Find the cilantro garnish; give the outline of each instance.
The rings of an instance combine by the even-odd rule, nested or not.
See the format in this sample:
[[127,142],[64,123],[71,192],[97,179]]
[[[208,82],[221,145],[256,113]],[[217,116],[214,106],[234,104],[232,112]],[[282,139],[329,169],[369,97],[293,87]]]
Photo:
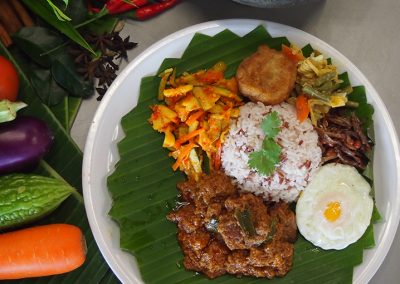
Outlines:
[[279,132],[281,123],[281,121],[276,111],[273,111],[264,118],[261,124],[261,128],[262,128],[265,135],[265,136],[273,139]]
[[258,170],[261,174],[268,175],[272,174],[280,160],[281,148],[274,140],[275,136],[279,133],[281,122],[277,112],[275,111],[267,115],[262,121],[261,126],[265,135],[262,145],[262,147],[259,151],[255,151],[250,154],[248,164],[252,168]]

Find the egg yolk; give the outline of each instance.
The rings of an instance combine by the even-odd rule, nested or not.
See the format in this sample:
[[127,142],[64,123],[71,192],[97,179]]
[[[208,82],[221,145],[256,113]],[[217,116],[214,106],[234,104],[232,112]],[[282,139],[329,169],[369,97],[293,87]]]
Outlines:
[[341,206],[339,202],[335,201],[336,202],[332,202],[328,203],[324,212],[324,216],[328,221],[333,222],[337,220],[340,217],[341,213]]

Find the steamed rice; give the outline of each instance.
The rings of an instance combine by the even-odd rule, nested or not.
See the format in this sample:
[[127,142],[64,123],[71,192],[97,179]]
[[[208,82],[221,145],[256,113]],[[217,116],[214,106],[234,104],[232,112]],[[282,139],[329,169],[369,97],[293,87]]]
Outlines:
[[[234,178],[234,181],[241,190],[251,192],[263,196],[266,200],[291,202],[296,200],[300,192],[305,188],[316,168],[320,165],[322,152],[318,145],[318,135],[314,129],[309,119],[301,123],[297,120],[295,107],[287,103],[271,106],[267,106],[261,103],[256,103],[250,102],[240,107],[240,117],[236,120],[231,120],[230,129],[222,150],[222,166],[226,174]],[[280,131],[275,140],[282,148],[280,163],[276,167],[275,172],[268,176],[263,175],[248,166],[249,155],[254,151],[261,149],[264,136],[263,130],[260,125],[264,117],[269,113],[274,111],[277,111],[282,122]]]

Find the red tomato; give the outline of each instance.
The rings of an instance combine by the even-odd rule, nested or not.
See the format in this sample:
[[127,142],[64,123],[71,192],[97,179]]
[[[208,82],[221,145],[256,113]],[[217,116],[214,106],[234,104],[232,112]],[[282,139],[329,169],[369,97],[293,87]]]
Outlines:
[[9,60],[2,56],[0,56],[0,100],[6,99],[10,101],[16,101],[18,93],[19,87],[19,79],[17,71],[14,65]]

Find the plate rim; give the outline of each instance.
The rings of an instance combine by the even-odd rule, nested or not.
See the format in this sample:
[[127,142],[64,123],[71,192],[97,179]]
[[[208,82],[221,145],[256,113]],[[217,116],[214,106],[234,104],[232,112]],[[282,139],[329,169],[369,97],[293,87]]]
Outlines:
[[[140,63],[159,49],[177,39],[206,30],[219,27],[224,28],[231,25],[249,25],[255,27],[261,24],[267,28],[273,26],[281,30],[287,30],[313,39],[313,41],[323,46],[340,58],[341,63],[351,66],[353,74],[362,81],[366,88],[371,91],[370,94],[382,112],[383,120],[386,124],[393,146],[396,168],[398,173],[400,168],[400,149],[398,136],[392,120],[386,107],[378,93],[370,82],[360,70],[345,56],[326,42],[307,32],[291,26],[274,22],[264,20],[248,19],[242,18],[240,19],[228,19],[208,21],[186,27],[160,39],[144,50],[129,63],[116,78],[99,105],[95,113],[90,126],[84,148],[84,154],[82,168],[82,183],[85,208],[90,228],[92,232],[96,243],[105,260],[119,280],[125,283],[129,278],[122,271],[118,270],[110,260],[114,258],[112,252],[107,248],[107,244],[99,227],[99,221],[94,211],[90,185],[91,177],[90,172],[94,142],[101,123],[102,116],[119,85],[124,81],[131,71],[141,64]],[[387,222],[387,228],[382,237],[382,244],[376,244],[380,249],[381,254],[375,254],[364,270],[354,283],[366,283],[373,277],[383,262],[393,242],[398,226],[400,218],[400,194],[397,194],[397,199],[391,215],[384,220]],[[400,191],[400,179],[398,174],[397,179],[396,190]],[[136,282],[142,281],[137,278]],[[369,275],[365,275],[367,271]]]

